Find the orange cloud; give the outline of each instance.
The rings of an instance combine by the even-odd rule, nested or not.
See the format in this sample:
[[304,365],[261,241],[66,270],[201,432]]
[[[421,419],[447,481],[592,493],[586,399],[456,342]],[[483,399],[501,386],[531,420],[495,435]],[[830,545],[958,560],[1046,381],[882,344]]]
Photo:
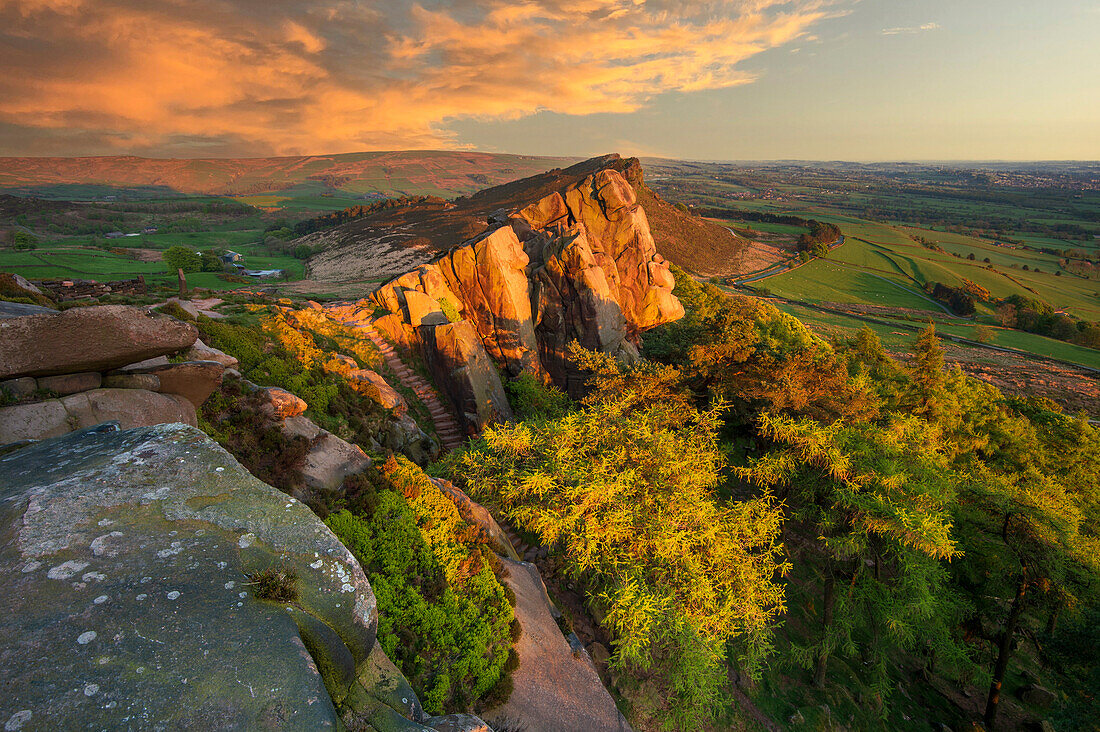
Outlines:
[[0,150],[7,154],[148,151],[164,154],[289,154],[380,149],[452,147],[457,143],[445,125],[454,118],[516,118],[542,110],[574,114],[637,110],[661,92],[715,89],[752,81],[738,65],[755,54],[805,36],[812,25],[836,10],[833,0],[715,0],[686,3],[669,0],[480,0],[438,1],[274,0],[261,4],[246,0],[0,0],[0,135]]

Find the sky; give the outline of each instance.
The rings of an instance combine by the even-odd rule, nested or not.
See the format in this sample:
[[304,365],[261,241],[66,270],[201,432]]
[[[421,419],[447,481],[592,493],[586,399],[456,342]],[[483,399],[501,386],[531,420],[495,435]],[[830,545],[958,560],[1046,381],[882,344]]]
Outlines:
[[448,0],[0,0],[0,156],[139,155],[153,157],[238,157],[413,149],[467,149],[537,155],[625,154],[703,160],[797,159],[816,160],[1100,160],[1100,1],[1087,0]]

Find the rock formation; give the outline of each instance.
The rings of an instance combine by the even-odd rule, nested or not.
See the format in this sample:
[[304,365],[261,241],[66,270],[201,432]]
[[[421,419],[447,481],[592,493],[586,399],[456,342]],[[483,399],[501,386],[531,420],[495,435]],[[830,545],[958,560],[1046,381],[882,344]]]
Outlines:
[[[117,421],[125,428],[175,422],[197,425],[197,409],[219,384],[229,357],[215,349],[194,350],[198,333],[192,325],[167,317],[154,315],[142,309],[123,306],[95,306],[52,313],[0,319],[0,405],[0,444],[22,440],[53,437],[108,421]],[[169,363],[166,356],[186,350],[216,359]]]
[[399,345],[419,349],[471,433],[493,420],[511,417],[493,362],[511,376],[529,372],[579,395],[584,381],[570,362],[569,345],[574,339],[584,347],[636,359],[638,335],[644,330],[678,319],[685,311],[671,292],[675,283],[666,261],[657,253],[647,218],[628,179],[614,165],[592,166],[592,161],[577,168],[585,175],[563,177],[566,184],[531,202],[508,201],[513,206],[490,213],[488,230],[390,282],[361,302],[329,309],[335,319],[367,319]]
[[428,719],[410,686],[376,644],[377,611],[374,593],[355,559],[307,507],[253,478],[226,452],[191,426],[170,424],[125,431],[106,425],[34,444],[0,456],[0,531],[10,538],[0,550],[0,573],[8,610],[0,616],[0,667],[5,729],[135,728],[156,729],[353,729],[366,731],[488,729],[470,714]]
[[583,648],[573,650],[553,617],[551,605],[539,571],[533,564],[502,559],[507,571],[505,580],[516,596],[516,613],[522,632],[515,646],[520,664],[513,677],[514,690],[507,703],[494,713],[513,721],[529,732],[588,732],[592,730],[611,732],[630,732],[630,727],[601,681],[593,661]]
[[46,376],[58,374],[108,370],[156,356],[180,351],[194,344],[198,335],[194,326],[167,317],[157,317],[142,309],[128,306],[109,305],[72,309],[56,313],[0,319],[0,379],[24,376]]

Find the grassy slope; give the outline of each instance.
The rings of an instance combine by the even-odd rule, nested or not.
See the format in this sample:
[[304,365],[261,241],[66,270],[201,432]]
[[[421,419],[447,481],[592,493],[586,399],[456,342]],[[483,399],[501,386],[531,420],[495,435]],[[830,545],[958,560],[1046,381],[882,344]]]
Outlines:
[[[967,279],[988,289],[994,297],[1002,298],[1015,294],[1040,298],[1079,317],[1092,320],[1100,319],[1100,284],[1064,272],[1059,277],[1053,273],[1060,269],[1057,256],[1002,247],[982,239],[934,231],[893,226],[843,217],[835,217],[848,239],[829,258],[765,280],[762,284],[777,294],[796,299],[873,304],[936,310],[932,304],[906,292],[903,288],[919,290],[927,283],[936,282],[957,286]],[[910,233],[922,236],[944,247],[945,253],[924,248],[908,237]],[[981,260],[990,257],[993,271]],[[976,258],[972,261],[965,257],[972,252]],[[1026,264],[1030,271],[1021,269]]]

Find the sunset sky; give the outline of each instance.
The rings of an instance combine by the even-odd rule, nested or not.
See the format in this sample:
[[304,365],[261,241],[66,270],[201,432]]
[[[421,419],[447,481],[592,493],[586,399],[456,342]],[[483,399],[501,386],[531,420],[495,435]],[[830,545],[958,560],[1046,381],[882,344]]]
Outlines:
[[488,0],[0,0],[0,156],[137,154],[176,157],[254,156],[427,148],[580,156],[608,152],[697,159],[1100,159],[1100,4],[1094,0],[537,0],[510,2]]

